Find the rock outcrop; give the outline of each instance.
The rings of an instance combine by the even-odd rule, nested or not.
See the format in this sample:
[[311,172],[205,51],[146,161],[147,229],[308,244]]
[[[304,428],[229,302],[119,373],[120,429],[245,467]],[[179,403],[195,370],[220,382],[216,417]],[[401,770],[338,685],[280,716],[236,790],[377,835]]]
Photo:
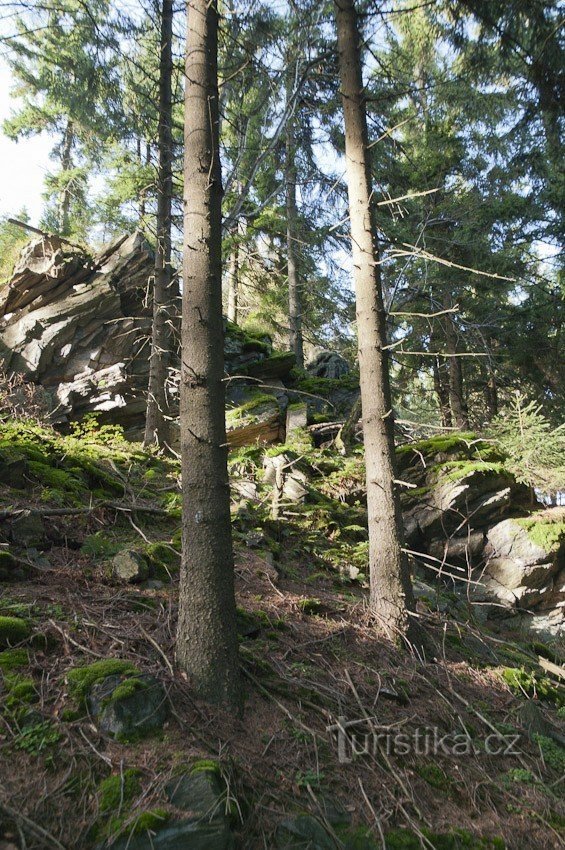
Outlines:
[[405,530],[410,550],[420,553],[416,559],[424,571],[452,582],[463,591],[479,615],[509,621],[510,625],[525,631],[553,637],[562,633],[565,626],[565,512],[564,508],[534,509],[534,493],[519,483],[505,465],[504,458],[492,445],[468,435],[468,439],[464,436],[442,436],[401,447],[398,451],[400,477],[412,486],[403,493]]
[[146,351],[151,324],[151,312],[147,304],[147,283],[153,267],[153,257],[141,234],[120,237],[95,257],[71,248],[56,237],[34,240],[23,251],[10,281],[0,293],[0,357],[6,371],[18,372],[51,392],[53,423],[79,418],[89,412],[104,414],[105,421],[118,421],[127,428],[137,423],[144,416],[148,366]]
[[[90,413],[98,414],[101,422],[121,424],[130,438],[138,438],[143,430],[149,367],[149,351],[152,315],[148,286],[155,261],[150,247],[140,232],[120,237],[95,256],[51,236],[35,239],[23,250],[10,280],[0,291],[0,366],[8,373],[18,373],[46,390],[53,424],[61,425]],[[238,406],[237,392],[245,393],[263,383],[280,385],[279,397],[286,390],[280,379],[287,378],[296,360],[291,352],[274,352],[270,338],[246,333],[236,325],[226,322],[225,347],[226,372],[235,378],[228,386],[229,407]],[[247,433],[239,422],[233,444],[252,442],[258,437],[265,442],[277,440],[286,404],[279,404],[276,426],[270,421],[264,433],[256,426]],[[171,365],[170,387],[173,410],[178,388],[178,350]],[[180,316],[180,304],[174,313]]]

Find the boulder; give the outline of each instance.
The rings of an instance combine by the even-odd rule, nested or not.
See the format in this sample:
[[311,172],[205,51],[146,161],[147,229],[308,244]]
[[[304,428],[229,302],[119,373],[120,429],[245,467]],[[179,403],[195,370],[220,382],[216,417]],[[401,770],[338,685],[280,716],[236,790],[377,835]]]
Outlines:
[[134,740],[162,728],[169,715],[167,695],[163,687],[157,679],[149,674],[124,674],[111,674],[93,685],[86,699],[88,710],[101,730],[110,736],[123,741]]
[[[151,333],[152,311],[146,290],[154,269],[154,258],[151,248],[140,232],[121,236],[97,254],[92,254],[52,236],[36,239],[24,248],[11,279],[0,292],[0,368],[17,373],[46,390],[53,424],[63,425],[88,413],[96,413],[102,422],[121,424],[131,439],[140,439],[143,433],[149,372],[148,339]],[[275,383],[289,374],[295,363],[293,352],[273,352],[270,337],[252,335],[226,321],[224,346],[226,372],[231,375],[251,376]],[[177,350],[170,365],[168,383],[173,411],[178,401],[179,359]],[[12,486],[24,486],[22,466],[17,464],[1,472]],[[175,280],[171,309],[174,326],[180,321],[180,301]],[[254,431],[249,437],[252,443],[258,436]]]
[[487,531],[485,549],[486,563],[477,578],[481,583],[473,589],[472,597],[477,601],[493,603],[500,615],[506,609],[519,613],[521,621],[514,624],[522,630],[538,633],[558,634],[565,624],[565,511],[560,507],[543,510],[524,518],[509,518],[495,525]]
[[326,350],[322,350],[306,365],[306,369],[312,376],[317,377],[333,379],[338,379],[350,372],[351,368],[347,360],[335,351]]
[[271,443],[279,440],[281,429],[281,410],[275,397],[254,390],[250,395],[249,400],[236,407],[228,408],[226,412],[226,424],[227,440],[230,447],[236,447],[260,443]]
[[141,553],[133,549],[128,549],[120,552],[111,560],[111,572],[113,577],[120,581],[130,583],[140,583],[147,579],[150,575],[150,567],[146,557]]

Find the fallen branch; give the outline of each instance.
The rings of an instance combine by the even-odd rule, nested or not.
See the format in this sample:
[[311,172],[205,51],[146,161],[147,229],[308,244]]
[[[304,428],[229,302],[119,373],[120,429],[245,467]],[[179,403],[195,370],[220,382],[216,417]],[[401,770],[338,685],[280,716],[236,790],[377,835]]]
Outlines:
[[78,508],[27,508],[5,509],[0,511],[0,520],[18,517],[35,515],[43,517],[72,516],[85,515],[90,514],[99,509],[104,508],[131,513],[141,512],[159,515],[168,515],[168,511],[164,509],[153,506],[145,506],[137,504],[133,505],[127,505],[111,502],[101,502],[88,507]]

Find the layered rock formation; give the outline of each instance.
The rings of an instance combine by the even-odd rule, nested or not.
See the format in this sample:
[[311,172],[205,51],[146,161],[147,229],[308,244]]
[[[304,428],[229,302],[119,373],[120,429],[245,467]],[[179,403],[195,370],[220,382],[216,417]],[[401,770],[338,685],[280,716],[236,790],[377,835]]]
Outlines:
[[[0,291],[0,366],[8,373],[16,372],[48,391],[53,424],[61,425],[94,412],[102,423],[121,424],[130,438],[139,438],[143,431],[148,380],[151,319],[149,287],[154,261],[151,248],[140,233],[120,237],[95,256],[51,235],[34,240],[23,250],[10,281]],[[287,406],[307,397],[310,412],[343,413],[356,394],[356,377],[350,375],[348,363],[336,353],[321,351],[312,363],[310,376],[293,374],[295,359],[293,352],[274,352],[270,337],[247,332],[226,321],[225,362],[227,377],[228,436],[231,446],[277,441],[284,433]],[[174,352],[169,384],[173,411],[178,391],[178,351]]]
[[561,508],[535,510],[534,493],[519,483],[505,466],[504,459],[493,446],[469,435],[469,439],[443,436],[399,448],[400,477],[412,486],[403,495],[405,527],[408,543],[424,570],[453,582],[473,604],[476,613],[493,618],[510,620],[510,624],[526,631],[548,636],[561,635],[565,626],[565,510]]
[[51,392],[53,423],[61,423],[89,412],[102,413],[107,421],[118,421],[126,427],[136,424],[144,414],[148,371],[147,348],[151,322],[151,312],[147,304],[147,283],[153,267],[153,257],[141,234],[120,237],[95,257],[72,249],[55,236],[32,241],[23,251],[10,281],[0,292],[0,355],[5,370],[18,372]]

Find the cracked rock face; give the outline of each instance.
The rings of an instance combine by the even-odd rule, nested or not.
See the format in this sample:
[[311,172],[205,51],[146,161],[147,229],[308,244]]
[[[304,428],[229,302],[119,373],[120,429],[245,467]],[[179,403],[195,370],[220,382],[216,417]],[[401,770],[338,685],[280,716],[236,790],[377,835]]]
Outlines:
[[[44,388],[49,397],[53,425],[62,425],[90,413],[98,414],[101,423],[120,424],[129,438],[142,438],[145,419],[152,317],[150,283],[154,269],[154,258],[151,248],[140,232],[118,238],[95,256],[52,236],[35,239],[24,248],[10,280],[0,291],[0,365],[7,373],[16,372]],[[271,339],[249,338],[240,328],[227,324],[225,342],[225,365],[227,374],[244,376],[242,383],[257,387],[259,381],[266,380],[269,385],[281,384],[280,395],[286,397],[281,379],[289,374],[296,360],[291,352],[273,353]],[[180,358],[177,349],[170,364],[168,382],[173,412],[178,398],[178,369]],[[178,283],[175,279],[172,300],[173,323],[178,327],[180,314]],[[280,411],[267,433],[258,433],[264,441],[278,439]],[[253,433],[239,438],[255,440]]]
[[103,413],[106,421],[117,421],[127,427],[143,416],[148,375],[147,357],[139,356],[146,345],[151,325],[151,314],[146,297],[147,283],[153,268],[153,258],[150,248],[140,233],[120,237],[94,257],[69,246],[56,237],[41,238],[33,241],[24,249],[10,281],[0,292],[0,358],[6,371],[21,372],[28,379],[45,387],[51,394],[53,423],[62,423],[90,412]]

